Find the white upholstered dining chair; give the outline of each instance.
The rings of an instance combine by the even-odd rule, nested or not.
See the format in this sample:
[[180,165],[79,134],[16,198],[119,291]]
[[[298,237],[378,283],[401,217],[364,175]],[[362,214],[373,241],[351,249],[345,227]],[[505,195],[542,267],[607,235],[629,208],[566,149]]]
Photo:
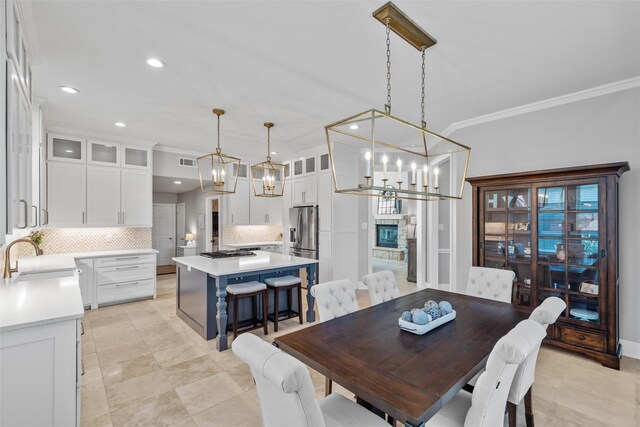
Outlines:
[[[328,321],[359,310],[359,306],[356,298],[355,289],[355,285],[349,278],[321,283],[316,285],[311,288],[311,294],[316,300],[320,322]],[[326,378],[325,383],[325,396],[331,395],[332,383],[330,379]]]
[[541,342],[546,334],[544,327],[529,318],[521,322],[513,329],[496,343],[488,358],[485,371],[481,374],[472,393],[462,390],[447,403],[425,426],[430,427],[451,427],[455,426],[474,427],[489,427],[504,426],[504,415],[507,399],[514,376],[518,368]]
[[[511,427],[516,427],[516,422],[517,406],[524,398],[525,408],[525,418],[527,427],[534,427],[534,421],[532,405],[532,388],[535,377],[535,369],[540,348],[540,343],[517,369],[508,397],[508,404],[509,422]],[[546,330],[549,325],[554,323],[565,309],[566,305],[564,301],[557,297],[549,297],[542,302],[531,314],[529,319],[538,323]]]
[[397,284],[396,278],[392,271],[387,270],[365,275],[362,280],[367,287],[372,306],[397,298],[400,294]]
[[510,270],[506,270],[482,267],[472,266],[469,272],[467,287],[467,295],[504,302],[511,303],[512,290],[515,273]]
[[232,351],[249,366],[254,379],[262,413],[263,425],[267,427],[322,427],[326,426],[363,427],[390,427],[383,419],[343,396],[338,394],[332,394],[319,401],[315,397],[315,391],[307,367],[299,361],[252,334],[242,334],[232,341]]

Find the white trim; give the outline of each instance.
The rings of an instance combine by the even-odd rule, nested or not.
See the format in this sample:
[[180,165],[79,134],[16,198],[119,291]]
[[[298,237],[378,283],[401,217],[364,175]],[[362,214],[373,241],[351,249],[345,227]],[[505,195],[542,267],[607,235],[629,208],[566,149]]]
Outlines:
[[157,145],[152,149],[155,151],[164,152],[183,155],[199,157],[205,155],[206,153],[188,150],[161,145]]
[[626,340],[620,339],[620,343],[622,347],[622,355],[628,357],[636,359],[640,359],[640,343]]
[[455,122],[447,127],[439,134],[446,137],[450,135],[459,129],[528,113],[601,96],[638,87],[640,87],[640,76],[636,76],[631,78],[563,95],[532,103],[527,104],[464,120]]
[[156,142],[145,140],[102,134],[97,134],[95,133],[55,126],[46,126],[46,133],[57,133],[80,137],[87,139],[96,139],[133,145],[134,146],[151,148],[157,144]]
[[438,253],[441,254],[452,254],[452,250],[450,249],[438,249]]

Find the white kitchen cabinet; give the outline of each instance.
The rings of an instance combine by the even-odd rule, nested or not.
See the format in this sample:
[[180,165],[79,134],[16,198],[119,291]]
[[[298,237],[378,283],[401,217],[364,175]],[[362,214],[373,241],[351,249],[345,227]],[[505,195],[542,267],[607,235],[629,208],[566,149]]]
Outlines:
[[152,226],[152,175],[149,171],[121,169],[121,224],[125,226],[131,226],[148,227]]
[[75,136],[49,133],[47,137],[47,151],[49,160],[56,160],[77,163],[86,163],[86,139],[81,137]]
[[316,162],[316,156],[307,156],[293,161],[293,176],[298,177],[315,173],[317,169]]
[[120,225],[122,221],[121,204],[121,173],[120,169],[107,166],[93,166],[87,167],[87,215],[86,222],[89,227],[104,227]]
[[151,158],[152,154],[152,150],[150,148],[133,146],[123,145],[121,146],[122,154],[122,159],[121,166],[124,168],[129,168],[151,170],[152,166]]
[[227,201],[227,218],[226,222],[229,224],[238,225],[245,225],[250,224],[250,189],[250,181],[246,180],[237,180],[236,192],[225,196]]
[[[332,174],[326,172],[318,174],[317,186],[318,188],[318,198],[319,232],[330,232],[332,229],[332,208],[333,186]],[[352,216],[356,216],[356,211],[352,211],[354,212]]]
[[266,197],[257,197],[251,192],[249,199],[249,205],[250,225],[262,225],[268,223],[267,214],[267,203],[268,201]]
[[1,402],[0,425],[5,426],[79,426],[80,387],[81,379],[80,320],[74,318],[3,331],[0,340],[0,379],[0,398]]
[[7,187],[7,232],[12,235],[14,229],[25,229],[28,225],[30,202],[30,195],[26,195],[27,182],[30,182],[31,178],[27,171],[27,164],[26,159],[27,153],[31,151],[27,144],[28,132],[25,128],[28,112],[22,91],[17,71],[12,62],[7,62],[7,72],[6,131],[7,141],[6,145]]
[[272,198],[267,198],[266,208],[267,222],[269,224],[282,224],[283,214],[283,209],[281,197],[274,197]]
[[293,201],[293,205],[309,205],[317,203],[317,177],[314,175],[300,178],[294,178],[292,183],[293,189],[292,195]]
[[51,227],[83,227],[86,223],[86,166],[81,164],[57,162],[48,162],[47,168],[48,206],[48,222]]
[[119,167],[121,161],[120,159],[121,153],[119,144],[93,140],[87,140],[87,163],[90,164],[108,166]]
[[333,265],[331,253],[332,253],[332,232],[324,232],[320,231],[318,239],[318,245],[319,277],[321,278],[322,282],[331,281],[333,276],[332,273],[332,265]]
[[79,281],[83,304],[86,307],[97,308],[97,305],[95,301],[95,291],[94,264],[94,259],[80,259],[76,261],[76,265],[79,271]]
[[[0,175],[3,179],[0,180],[0,246],[4,245],[5,241],[7,220],[6,216],[7,214],[7,187],[6,152],[7,144],[5,139],[5,144],[0,144]],[[6,64],[6,37],[0,37],[0,99],[5,100],[5,102],[0,102],[0,135],[6,136],[6,86],[7,81],[6,76],[7,67],[1,65]],[[0,18],[0,35],[5,34],[6,29],[5,22],[7,21]],[[3,6],[0,3],[0,8]]]
[[156,297],[156,283],[155,279],[156,269],[156,254],[131,254],[133,255],[96,258],[94,265],[95,276],[96,304],[101,305],[127,301],[144,298]]

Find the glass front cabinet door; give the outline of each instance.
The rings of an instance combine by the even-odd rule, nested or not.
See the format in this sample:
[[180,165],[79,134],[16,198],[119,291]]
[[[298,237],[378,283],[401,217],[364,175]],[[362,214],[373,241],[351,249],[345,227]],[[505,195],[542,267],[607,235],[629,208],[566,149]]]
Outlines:
[[48,134],[48,140],[47,151],[49,160],[57,160],[69,162],[86,163],[86,140],[75,136],[71,136],[55,134]]
[[[482,267],[513,270],[514,274],[511,303],[533,310],[549,298],[557,297],[567,306],[559,315],[558,320],[547,328],[547,343],[594,358],[606,366],[620,369],[620,345],[618,323],[619,290],[618,223],[618,195],[621,175],[630,169],[627,162],[608,164],[468,178],[472,186],[473,210],[473,265]],[[628,256],[621,259],[629,263]]]

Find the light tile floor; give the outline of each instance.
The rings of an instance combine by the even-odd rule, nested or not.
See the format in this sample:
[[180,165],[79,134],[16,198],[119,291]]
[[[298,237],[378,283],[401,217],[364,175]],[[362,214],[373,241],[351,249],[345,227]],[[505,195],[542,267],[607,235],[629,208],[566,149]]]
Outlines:
[[[206,342],[175,316],[175,275],[158,276],[158,296],[156,300],[148,300],[87,311],[84,321],[85,333],[81,338],[85,372],[82,381],[82,426],[261,426],[261,418],[258,400],[249,370],[231,351],[216,352],[214,340]],[[640,361],[624,357],[621,372],[604,368],[595,362],[575,355],[544,347],[539,358],[533,402],[537,426],[640,426]],[[264,337],[270,342],[276,335],[285,334],[305,326],[292,319],[280,322],[280,331]],[[318,373],[310,371],[318,398],[323,397],[324,379]],[[361,307],[369,306],[367,291],[358,291],[358,300]],[[333,390],[354,397],[347,391],[336,385]],[[518,425],[525,425],[521,407]],[[403,293],[415,290],[404,286]]]

